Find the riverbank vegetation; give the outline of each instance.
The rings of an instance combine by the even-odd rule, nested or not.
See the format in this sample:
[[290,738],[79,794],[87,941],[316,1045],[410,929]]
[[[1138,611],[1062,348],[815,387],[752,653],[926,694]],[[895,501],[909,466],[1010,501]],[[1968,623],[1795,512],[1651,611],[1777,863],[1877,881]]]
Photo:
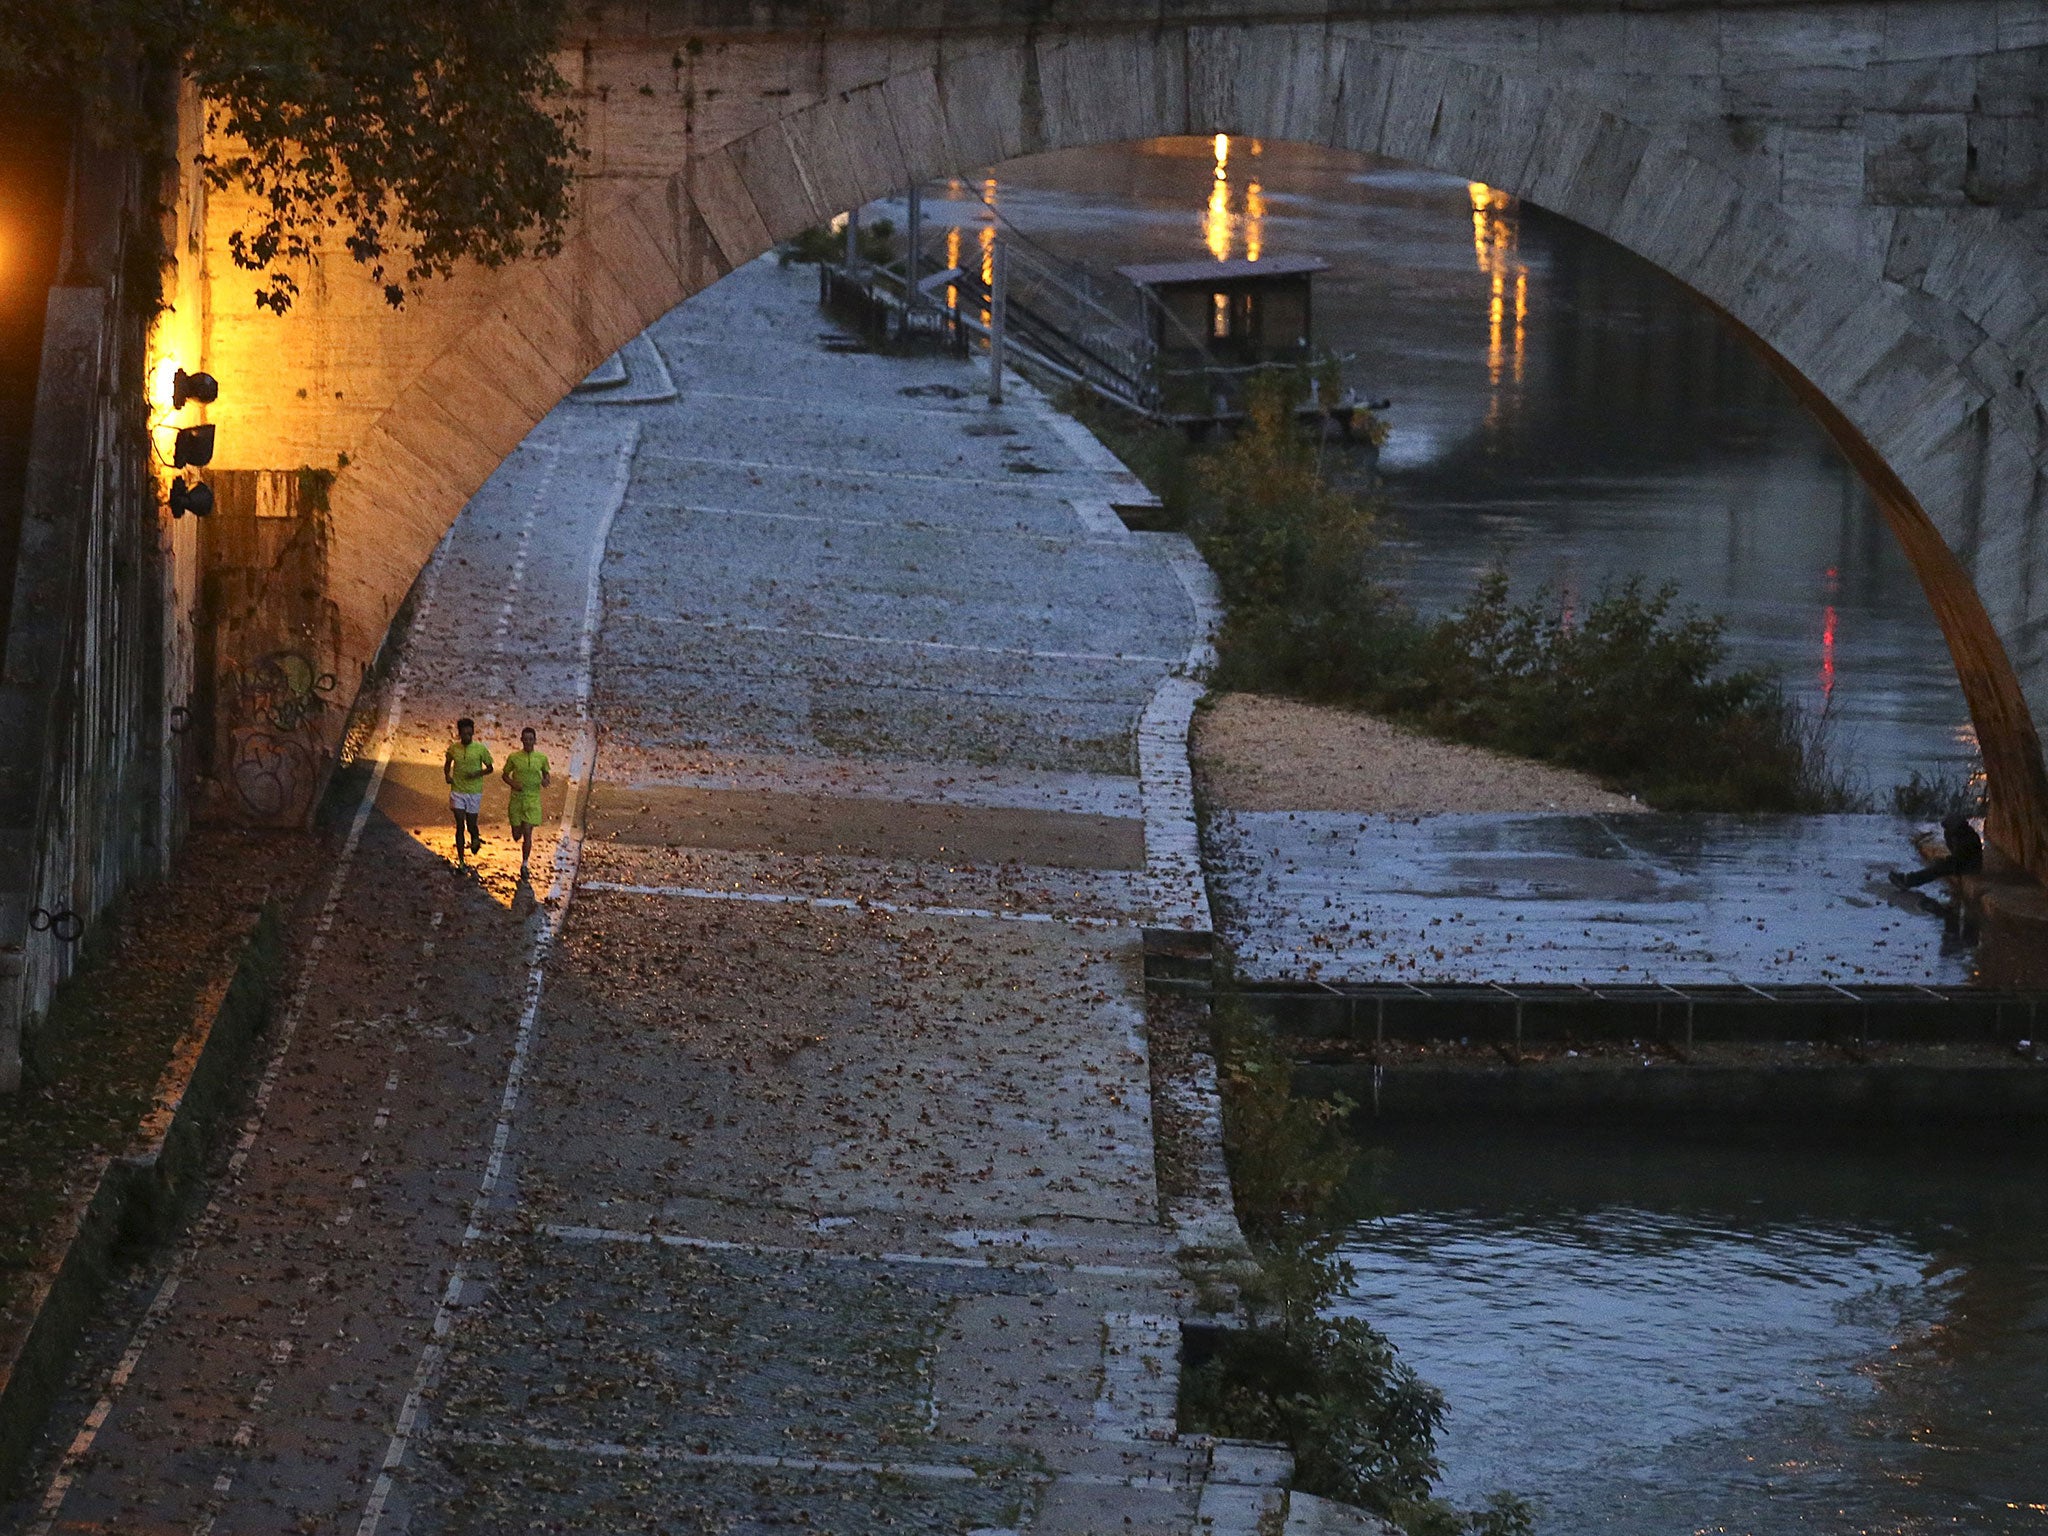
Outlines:
[[1295,1455],[1295,1488],[1371,1510],[1413,1536],[1528,1536],[1533,1518],[1524,1502],[1500,1493],[1479,1510],[1460,1510],[1430,1494],[1439,1472],[1435,1443],[1445,1404],[1368,1321],[1340,1310],[1353,1274],[1340,1255],[1345,1228],[1358,1214],[1346,1198],[1363,1151],[1345,1129],[1346,1103],[1294,1098],[1290,1088],[1291,1064],[1262,1024],[1230,1000],[1226,988],[1216,1001],[1214,1037],[1223,1102],[1225,1143],[1239,1220],[1258,1259],[1261,1279],[1245,1289],[1246,1325],[1219,1331],[1212,1354],[1183,1373],[1180,1420],[1189,1429],[1286,1444]]
[[1830,758],[1826,724],[1802,711],[1767,673],[1729,668],[1721,620],[1679,609],[1676,589],[1623,581],[1574,606],[1547,589],[1517,600],[1502,569],[1486,573],[1459,612],[1427,620],[1407,606],[1387,576],[1378,502],[1332,482],[1321,445],[1294,425],[1304,382],[1276,372],[1249,391],[1247,424],[1227,443],[1203,447],[1082,398],[1069,404],[1161,498],[1166,523],[1190,533],[1217,579],[1225,609],[1214,681],[1221,688],[1279,694],[1365,709],[1437,736],[1585,771],[1659,809],[1749,812],[1822,812],[1862,808],[1862,798]]

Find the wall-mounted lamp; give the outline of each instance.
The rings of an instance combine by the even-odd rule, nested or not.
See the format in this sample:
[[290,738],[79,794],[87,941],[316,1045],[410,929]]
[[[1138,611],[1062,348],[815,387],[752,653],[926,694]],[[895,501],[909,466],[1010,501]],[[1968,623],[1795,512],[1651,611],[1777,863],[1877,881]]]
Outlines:
[[209,424],[181,428],[177,431],[173,447],[173,467],[204,466],[210,462],[214,450],[215,426]]
[[205,372],[189,373],[179,367],[174,371],[172,382],[172,409],[180,409],[189,401],[212,403],[218,397],[218,384],[213,376]]
[[208,485],[198,482],[188,484],[181,478],[172,482],[169,492],[169,507],[174,518],[180,518],[189,513],[197,517],[208,517],[214,509],[214,493]]

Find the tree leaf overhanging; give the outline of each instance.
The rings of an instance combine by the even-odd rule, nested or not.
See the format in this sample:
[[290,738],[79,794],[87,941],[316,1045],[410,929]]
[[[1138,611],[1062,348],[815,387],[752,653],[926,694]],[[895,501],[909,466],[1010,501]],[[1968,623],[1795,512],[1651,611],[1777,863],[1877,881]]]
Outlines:
[[106,103],[113,38],[124,38],[144,55],[179,64],[197,81],[206,104],[211,151],[200,167],[212,189],[246,193],[248,206],[227,242],[236,265],[261,275],[255,302],[280,313],[291,305],[307,263],[338,247],[363,266],[392,304],[466,260],[493,267],[529,254],[552,255],[561,248],[575,169],[574,116],[553,60],[563,0],[356,0],[324,5],[278,0],[55,0],[31,20],[0,15],[0,77],[68,91],[87,114]]

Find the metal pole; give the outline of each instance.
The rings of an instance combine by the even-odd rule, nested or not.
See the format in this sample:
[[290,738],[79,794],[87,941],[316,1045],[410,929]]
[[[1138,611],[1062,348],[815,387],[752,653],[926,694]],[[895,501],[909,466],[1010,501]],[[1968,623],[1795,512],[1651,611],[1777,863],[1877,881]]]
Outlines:
[[858,271],[860,260],[858,245],[860,208],[856,207],[848,211],[845,229],[845,264],[850,274]]
[[921,233],[922,219],[921,186],[913,182],[908,192],[906,268],[906,282],[905,295],[907,307],[918,307],[921,298],[917,285],[920,275]]
[[989,334],[990,344],[990,369],[988,395],[990,404],[1000,406],[1003,402],[1003,388],[1002,384],[1007,291],[1007,243],[999,235],[993,244]]

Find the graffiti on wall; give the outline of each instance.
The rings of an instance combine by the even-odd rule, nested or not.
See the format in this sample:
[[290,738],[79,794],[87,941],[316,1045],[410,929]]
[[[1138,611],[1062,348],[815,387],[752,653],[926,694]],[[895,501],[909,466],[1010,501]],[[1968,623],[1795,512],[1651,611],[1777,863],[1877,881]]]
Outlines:
[[328,489],[333,477],[312,471],[221,470],[211,473],[216,508],[199,531],[199,608],[193,640],[202,739],[194,743],[197,765],[210,782],[205,812],[242,826],[303,826],[332,768],[334,745],[350,702],[333,675],[337,612],[327,593]]
[[323,762],[320,746],[320,718],[330,706],[338,683],[333,674],[319,672],[303,652],[276,649],[239,669],[229,706],[235,723],[230,727],[225,780],[245,817],[261,823],[288,824],[304,821],[318,790]]

